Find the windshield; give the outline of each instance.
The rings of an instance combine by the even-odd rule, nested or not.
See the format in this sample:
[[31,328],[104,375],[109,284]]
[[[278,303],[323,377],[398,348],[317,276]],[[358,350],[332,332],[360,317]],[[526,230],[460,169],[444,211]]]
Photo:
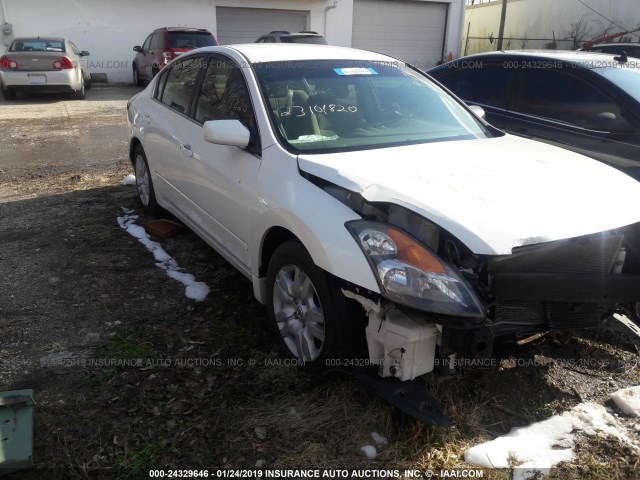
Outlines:
[[617,68],[605,68],[595,69],[598,73],[609,80],[617,86],[633,97],[636,101],[640,102],[640,69],[636,68],[627,68],[623,66]]
[[20,39],[13,42],[9,48],[9,52],[65,52],[64,42],[60,40],[46,39]]
[[383,65],[379,62],[322,60],[314,61],[256,63],[255,70],[273,123],[284,146],[291,152],[324,153],[438,141],[484,138],[492,135],[475,116],[466,110],[448,94],[425,77],[399,63]]
[[217,45],[212,34],[204,32],[200,33],[194,32],[169,32],[169,38],[170,48],[191,49]]

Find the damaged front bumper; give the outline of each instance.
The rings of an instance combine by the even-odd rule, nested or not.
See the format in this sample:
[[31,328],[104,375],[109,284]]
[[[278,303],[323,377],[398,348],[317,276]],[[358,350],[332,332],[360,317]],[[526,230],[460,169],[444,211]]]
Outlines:
[[458,356],[468,359],[481,359],[491,357],[495,338],[508,335],[522,337],[549,331],[591,328],[614,316],[627,315],[637,321],[636,306],[640,304],[640,224],[621,229],[575,238],[516,248],[511,256],[485,257],[469,282],[483,301],[486,313],[483,318],[439,315],[402,306],[381,297],[376,302],[350,292],[346,295],[359,301],[368,312],[369,322],[366,331],[370,361],[379,366],[379,376],[410,380],[434,370],[435,359]]

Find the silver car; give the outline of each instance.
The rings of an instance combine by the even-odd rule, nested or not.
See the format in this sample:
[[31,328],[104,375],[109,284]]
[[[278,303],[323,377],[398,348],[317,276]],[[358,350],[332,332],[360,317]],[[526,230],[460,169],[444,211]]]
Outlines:
[[0,59],[0,80],[3,97],[7,100],[15,100],[18,92],[63,92],[72,93],[76,98],[81,99],[85,98],[85,90],[91,87],[90,76],[87,70],[87,62],[83,59],[90,54],[86,51],[81,51],[70,41],[64,38],[36,37],[20,37],[13,41],[5,54]]

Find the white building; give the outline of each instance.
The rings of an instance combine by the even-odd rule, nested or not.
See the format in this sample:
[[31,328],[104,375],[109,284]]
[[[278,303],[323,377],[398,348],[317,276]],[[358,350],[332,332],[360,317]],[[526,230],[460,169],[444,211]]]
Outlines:
[[[554,40],[558,49],[575,49],[585,41],[598,37],[604,32],[613,33],[631,30],[640,27],[640,0],[590,0],[586,1],[570,0],[508,0],[503,43],[503,49],[541,48],[550,47]],[[495,1],[467,6],[463,34],[462,52],[469,54],[492,50],[496,49],[497,41],[490,42],[486,39],[490,37],[498,38],[502,4],[501,0]],[[640,39],[640,31],[628,36],[630,41],[636,42]]]
[[109,0],[0,0],[0,25],[4,24],[2,41],[6,47],[13,37],[34,35],[68,37],[81,49],[90,51],[89,70],[93,73],[106,73],[110,83],[132,82],[133,46],[142,44],[149,33],[157,28],[184,26],[209,29],[221,44],[253,42],[260,35],[275,30],[299,31],[310,30],[325,34],[329,42],[334,45],[362,48],[386,53],[410,62],[421,68],[431,67],[449,56],[459,57],[465,0]]

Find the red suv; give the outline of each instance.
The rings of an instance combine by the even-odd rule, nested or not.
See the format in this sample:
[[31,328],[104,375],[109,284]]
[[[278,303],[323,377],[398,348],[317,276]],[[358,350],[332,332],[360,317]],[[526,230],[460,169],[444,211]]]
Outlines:
[[212,33],[205,29],[200,29],[179,27],[173,28],[165,27],[153,31],[147,38],[142,46],[136,46],[132,49],[137,52],[133,62],[133,77],[135,85],[142,86],[149,81],[171,60],[183,53],[196,48],[219,45]]

